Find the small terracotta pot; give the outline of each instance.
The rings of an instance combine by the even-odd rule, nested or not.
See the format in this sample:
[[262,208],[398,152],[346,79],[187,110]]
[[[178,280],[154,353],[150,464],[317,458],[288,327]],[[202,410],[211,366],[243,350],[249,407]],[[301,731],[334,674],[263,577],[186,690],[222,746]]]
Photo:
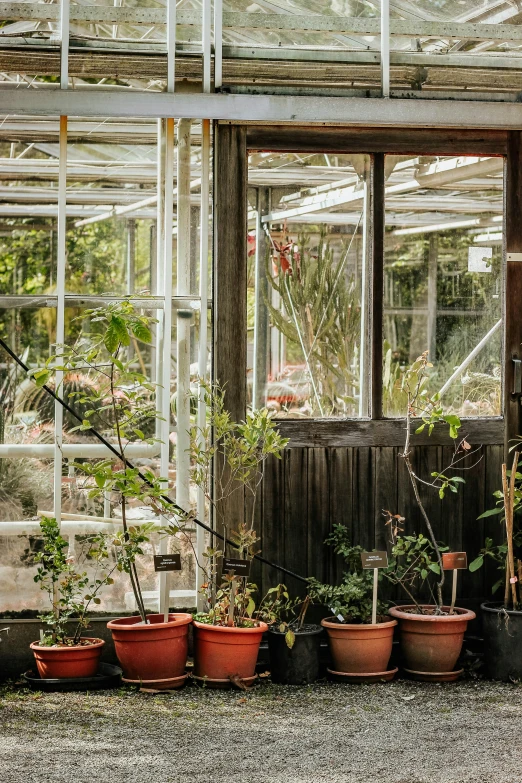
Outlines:
[[329,617],[322,620],[321,624],[327,631],[333,668],[337,672],[356,674],[369,674],[386,672],[392,650],[394,627],[398,624],[395,620],[380,622],[374,625],[362,623],[357,624],[343,623],[338,622],[335,617]]
[[31,643],[29,648],[33,651],[40,679],[59,679],[86,678],[95,676],[97,672],[101,653],[105,642],[99,638],[87,638],[83,639],[92,643],[86,645],[60,646],[54,647],[42,645],[38,642]]
[[149,624],[141,624],[141,617],[137,616],[116,619],[109,622],[107,626],[111,631],[117,656],[123,670],[124,679],[145,683],[154,680],[172,680],[181,677],[185,672],[188,648],[188,629],[193,617],[187,613],[171,613],[168,622],[164,622],[163,614],[148,615]]
[[[453,671],[460,654],[468,622],[476,617],[475,612],[455,607],[453,615],[414,614],[406,610],[416,609],[414,605],[405,605],[391,608],[388,613],[399,621],[400,644],[403,661],[405,668],[417,672],[447,673]],[[435,607],[427,605],[423,609],[433,611]],[[449,612],[450,607],[444,606],[443,610]]]
[[196,677],[207,677],[214,680],[225,680],[237,676],[241,679],[254,677],[260,643],[264,632],[268,630],[267,624],[260,622],[258,626],[251,628],[227,627],[207,624],[194,621],[194,673]]

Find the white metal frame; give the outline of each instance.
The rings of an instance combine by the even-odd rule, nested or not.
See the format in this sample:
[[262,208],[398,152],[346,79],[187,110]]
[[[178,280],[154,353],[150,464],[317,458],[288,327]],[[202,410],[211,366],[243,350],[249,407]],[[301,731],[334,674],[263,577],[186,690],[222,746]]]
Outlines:
[[312,100],[307,96],[207,94],[140,93],[138,101],[135,93],[101,92],[93,101],[91,93],[71,90],[13,90],[0,88],[0,117],[23,115],[35,117],[66,115],[75,117],[124,118],[139,116],[143,118],[189,117],[194,120],[209,119],[242,123],[277,123],[318,125],[335,124],[363,127],[454,128],[519,130],[522,126],[522,104],[466,100],[445,101],[441,100],[358,98],[316,97]]

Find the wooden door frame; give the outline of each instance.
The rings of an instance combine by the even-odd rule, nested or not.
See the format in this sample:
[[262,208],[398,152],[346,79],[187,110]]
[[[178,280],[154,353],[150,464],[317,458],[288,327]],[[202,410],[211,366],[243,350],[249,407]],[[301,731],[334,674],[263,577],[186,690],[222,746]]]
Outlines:
[[[215,122],[214,213],[214,377],[226,385],[229,409],[234,417],[241,419],[246,414],[247,334],[246,264],[247,252],[247,156],[249,151],[313,151],[345,153],[368,153],[372,158],[371,189],[372,234],[371,347],[370,419],[281,420],[277,425],[283,435],[290,438],[289,447],[334,447],[403,445],[403,423],[399,420],[383,419],[381,382],[382,362],[382,266],[384,230],[384,154],[420,154],[495,156],[505,156],[505,251],[522,253],[522,131],[435,129],[329,127],[281,125],[241,125],[224,122]],[[501,444],[520,432],[520,402],[511,395],[513,376],[510,358],[512,353],[522,351],[522,319],[518,318],[516,297],[522,298],[522,262],[505,263],[504,290],[510,292],[509,300],[503,296],[505,369],[503,418],[464,419],[464,430],[476,444]],[[450,441],[445,433],[435,431],[431,438],[418,436],[417,445],[447,445]]]

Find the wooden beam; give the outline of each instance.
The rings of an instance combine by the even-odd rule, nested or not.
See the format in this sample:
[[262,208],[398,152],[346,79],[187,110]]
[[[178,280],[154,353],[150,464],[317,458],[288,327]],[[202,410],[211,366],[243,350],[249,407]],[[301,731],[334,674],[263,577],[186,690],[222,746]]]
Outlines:
[[504,155],[507,150],[507,132],[494,130],[464,130],[432,128],[428,130],[411,128],[387,128],[292,127],[272,124],[272,125],[250,125],[247,129],[247,147],[253,151],[293,151],[297,150],[333,153],[375,153],[385,151],[389,153],[418,155]]
[[[522,359],[522,320],[520,314],[520,303],[522,299],[522,261],[506,261],[504,289],[505,294],[504,311],[505,322],[504,337],[504,358],[505,362],[504,385],[504,412],[506,421],[504,446],[506,461],[508,457],[509,446],[513,446],[512,439],[521,434],[521,408],[520,397],[513,394],[514,382],[514,371],[513,356]],[[522,253],[522,228],[520,218],[522,211],[522,131],[509,131],[508,136],[505,194],[506,253]]]
[[[247,250],[247,167],[246,134],[244,127],[236,126],[215,126],[214,179],[214,257],[213,326],[214,330],[213,351],[214,377],[225,389],[225,405],[233,420],[242,421],[246,414],[247,328],[247,272],[246,268]],[[244,493],[237,489],[222,506],[222,511],[228,530],[235,529],[244,520]],[[222,464],[216,459],[215,475],[221,475]]]
[[[287,448],[316,448],[323,447],[338,448],[404,446],[405,421],[401,419],[362,420],[316,419],[286,420],[278,420],[278,430],[283,437],[291,439]],[[501,444],[504,438],[504,421],[500,418],[462,419],[461,432],[473,446]],[[431,436],[421,433],[413,437],[413,446],[447,446],[453,443],[449,437],[447,427],[436,427]]]

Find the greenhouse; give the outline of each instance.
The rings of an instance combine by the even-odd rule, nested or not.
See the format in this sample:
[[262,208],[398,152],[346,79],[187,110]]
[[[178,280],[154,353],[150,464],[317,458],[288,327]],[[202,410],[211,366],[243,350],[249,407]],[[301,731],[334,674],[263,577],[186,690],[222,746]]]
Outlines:
[[0,4],[0,756],[6,781],[150,781],[354,783],[519,783],[522,757],[512,731],[522,673],[522,5],[512,0],[6,0]]

